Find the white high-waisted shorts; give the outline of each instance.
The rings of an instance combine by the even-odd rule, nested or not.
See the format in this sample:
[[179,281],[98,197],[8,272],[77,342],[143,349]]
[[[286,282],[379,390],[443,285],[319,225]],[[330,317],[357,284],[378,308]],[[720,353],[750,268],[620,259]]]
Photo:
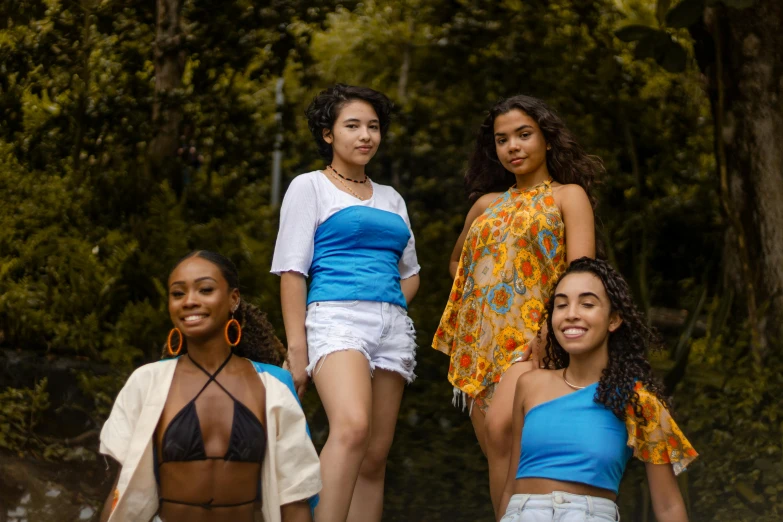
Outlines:
[[392,371],[399,374],[409,383],[414,380],[416,343],[414,326],[405,308],[392,303],[369,301],[322,301],[311,303],[307,308],[305,325],[307,338],[309,362],[307,372],[310,377],[318,371],[320,362],[332,353],[344,350],[356,350],[363,354],[368,360],[371,372],[377,369]]
[[556,491],[550,494],[516,494],[511,497],[505,514],[500,522],[589,522],[620,521],[619,511],[616,504],[608,499],[592,496],[577,495]]

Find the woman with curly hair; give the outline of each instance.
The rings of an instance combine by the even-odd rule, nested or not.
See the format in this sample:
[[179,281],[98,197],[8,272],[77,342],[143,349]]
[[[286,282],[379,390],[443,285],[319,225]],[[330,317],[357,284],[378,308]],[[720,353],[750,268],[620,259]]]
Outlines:
[[600,160],[585,153],[561,119],[541,100],[529,96],[519,95],[501,101],[492,108],[480,128],[465,178],[470,200],[474,202],[452,254],[449,270],[454,280],[449,299],[432,344],[434,348],[450,356],[448,379],[454,388],[455,402],[468,403],[470,416],[480,447],[488,459],[490,492],[494,508],[498,507],[512,449],[511,410],[517,376],[537,365],[537,337],[540,321],[554,282],[574,258],[595,255],[593,200],[590,194],[595,177],[604,170]]
[[649,347],[658,342],[633,303],[627,283],[607,262],[581,258],[573,262],[557,284],[547,311],[548,335],[544,369],[526,373],[517,379],[513,415],[514,450],[500,509],[503,522],[524,522],[601,520],[616,521],[620,517],[615,501],[627,461],[634,456],[645,462],[653,509],[657,520],[671,522],[686,522],[688,516],[675,478],[697,455],[670,415],[662,389],[653,376],[646,354]]
[[308,434],[306,422],[289,373],[278,366],[284,361],[284,351],[263,313],[240,299],[238,273],[232,262],[219,254],[196,250],[179,261],[169,276],[168,310],[174,327],[169,335],[165,360],[137,368],[123,387],[101,432],[100,452],[115,459],[121,466],[100,521],[211,522],[253,522],[260,509],[266,522],[304,522],[312,520],[309,500],[316,502],[321,483],[318,458]]
[[308,124],[319,150],[327,164],[325,168],[297,176],[290,184],[281,207],[280,226],[271,271],[281,276],[281,300],[289,353],[289,363],[299,394],[303,393],[309,377],[314,381],[329,421],[329,435],[321,454],[324,487],[315,514],[318,522],[381,521],[386,461],[391,446],[405,383],[414,380],[415,354],[415,331],[406,309],[419,288],[419,267],[405,202],[393,188],[371,181],[364,169],[378,149],[390,123],[391,103],[385,95],[367,88],[338,84],[321,92],[307,108]]

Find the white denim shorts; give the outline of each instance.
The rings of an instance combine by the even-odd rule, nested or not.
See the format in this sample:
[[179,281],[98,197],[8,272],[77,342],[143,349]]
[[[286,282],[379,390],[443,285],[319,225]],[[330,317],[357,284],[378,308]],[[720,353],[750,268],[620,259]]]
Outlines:
[[414,326],[405,309],[398,305],[384,302],[356,301],[324,301],[311,303],[307,308],[305,324],[308,348],[309,364],[306,370],[309,376],[318,371],[320,362],[332,353],[344,350],[355,350],[361,352],[368,360],[371,372],[377,369],[392,371],[400,374],[408,384],[414,380],[416,341]]
[[577,495],[556,491],[550,494],[516,494],[511,497],[505,514],[500,522],[589,522],[620,521],[618,506],[612,501],[601,497]]

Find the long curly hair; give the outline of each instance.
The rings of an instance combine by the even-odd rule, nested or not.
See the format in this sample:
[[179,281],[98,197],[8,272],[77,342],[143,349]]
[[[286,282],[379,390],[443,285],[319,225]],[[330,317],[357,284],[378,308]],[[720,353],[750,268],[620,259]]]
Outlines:
[[[242,333],[240,343],[232,348],[234,354],[254,361],[278,366],[282,366],[286,358],[286,350],[284,346],[274,333],[274,329],[268,320],[266,314],[256,307],[244,300],[240,300],[240,304],[234,314],[234,318],[240,323]],[[184,260],[194,257],[198,257],[206,260],[217,266],[228,283],[229,289],[239,288],[239,278],[237,269],[233,262],[221,254],[204,250],[196,250],[188,254],[179,260],[172,269],[172,273]],[[179,355],[187,354],[187,341],[183,338],[183,345]],[[163,351],[163,358],[171,358],[165,345]]]
[[499,101],[490,111],[478,130],[475,146],[465,176],[465,185],[471,204],[484,194],[491,192],[504,192],[516,182],[514,175],[503,167],[497,155],[494,136],[494,122],[497,117],[516,109],[520,110],[536,121],[543,134],[547,144],[552,148],[546,152],[547,170],[554,180],[562,184],[577,184],[585,190],[594,209],[597,204],[591,191],[597,177],[605,171],[603,163],[597,156],[589,155],[585,152],[560,117],[540,99],[525,95],[517,95]]
[[320,155],[326,160],[331,162],[333,158],[333,146],[325,141],[323,135],[323,129],[332,129],[342,108],[350,101],[359,100],[367,102],[374,108],[379,120],[381,137],[385,136],[391,122],[391,116],[393,104],[385,94],[366,87],[353,86],[342,84],[337,84],[321,91],[313,100],[305,111],[309,128],[318,148]]
[[[626,418],[628,407],[632,408],[637,418],[645,422],[640,403],[640,398],[635,389],[637,382],[641,382],[645,389],[654,394],[668,408],[669,403],[662,386],[654,376],[647,355],[648,350],[661,348],[661,340],[656,331],[648,327],[645,320],[633,301],[628,285],[619,273],[606,261],[583,257],[573,261],[558,282],[563,281],[569,274],[580,273],[590,273],[600,279],[610,300],[612,312],[617,312],[622,320],[621,326],[615,331],[610,333],[608,343],[609,361],[600,378],[595,401],[609,408],[623,422]],[[552,323],[554,299],[550,299],[547,305],[547,324],[548,328],[546,350],[543,362],[546,367],[556,369],[566,368],[570,361],[570,356],[557,341]]]

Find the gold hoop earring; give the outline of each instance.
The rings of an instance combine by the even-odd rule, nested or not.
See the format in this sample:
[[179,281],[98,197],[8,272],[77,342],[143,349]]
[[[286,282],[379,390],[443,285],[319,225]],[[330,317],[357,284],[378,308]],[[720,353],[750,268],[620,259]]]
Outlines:
[[[242,333],[242,329],[240,324],[237,320],[232,317],[227,323],[224,331],[226,343],[232,347],[237,346],[241,339]],[[235,325],[238,333],[236,341],[232,343],[229,336],[229,329],[233,323]]]
[[[168,336],[167,342],[167,346],[168,354],[173,357],[179,355],[184,343],[184,339],[180,330],[175,327],[170,332]],[[175,332],[178,334],[178,338],[179,340],[178,345],[176,351],[172,350],[172,345],[171,343],[172,337]]]

